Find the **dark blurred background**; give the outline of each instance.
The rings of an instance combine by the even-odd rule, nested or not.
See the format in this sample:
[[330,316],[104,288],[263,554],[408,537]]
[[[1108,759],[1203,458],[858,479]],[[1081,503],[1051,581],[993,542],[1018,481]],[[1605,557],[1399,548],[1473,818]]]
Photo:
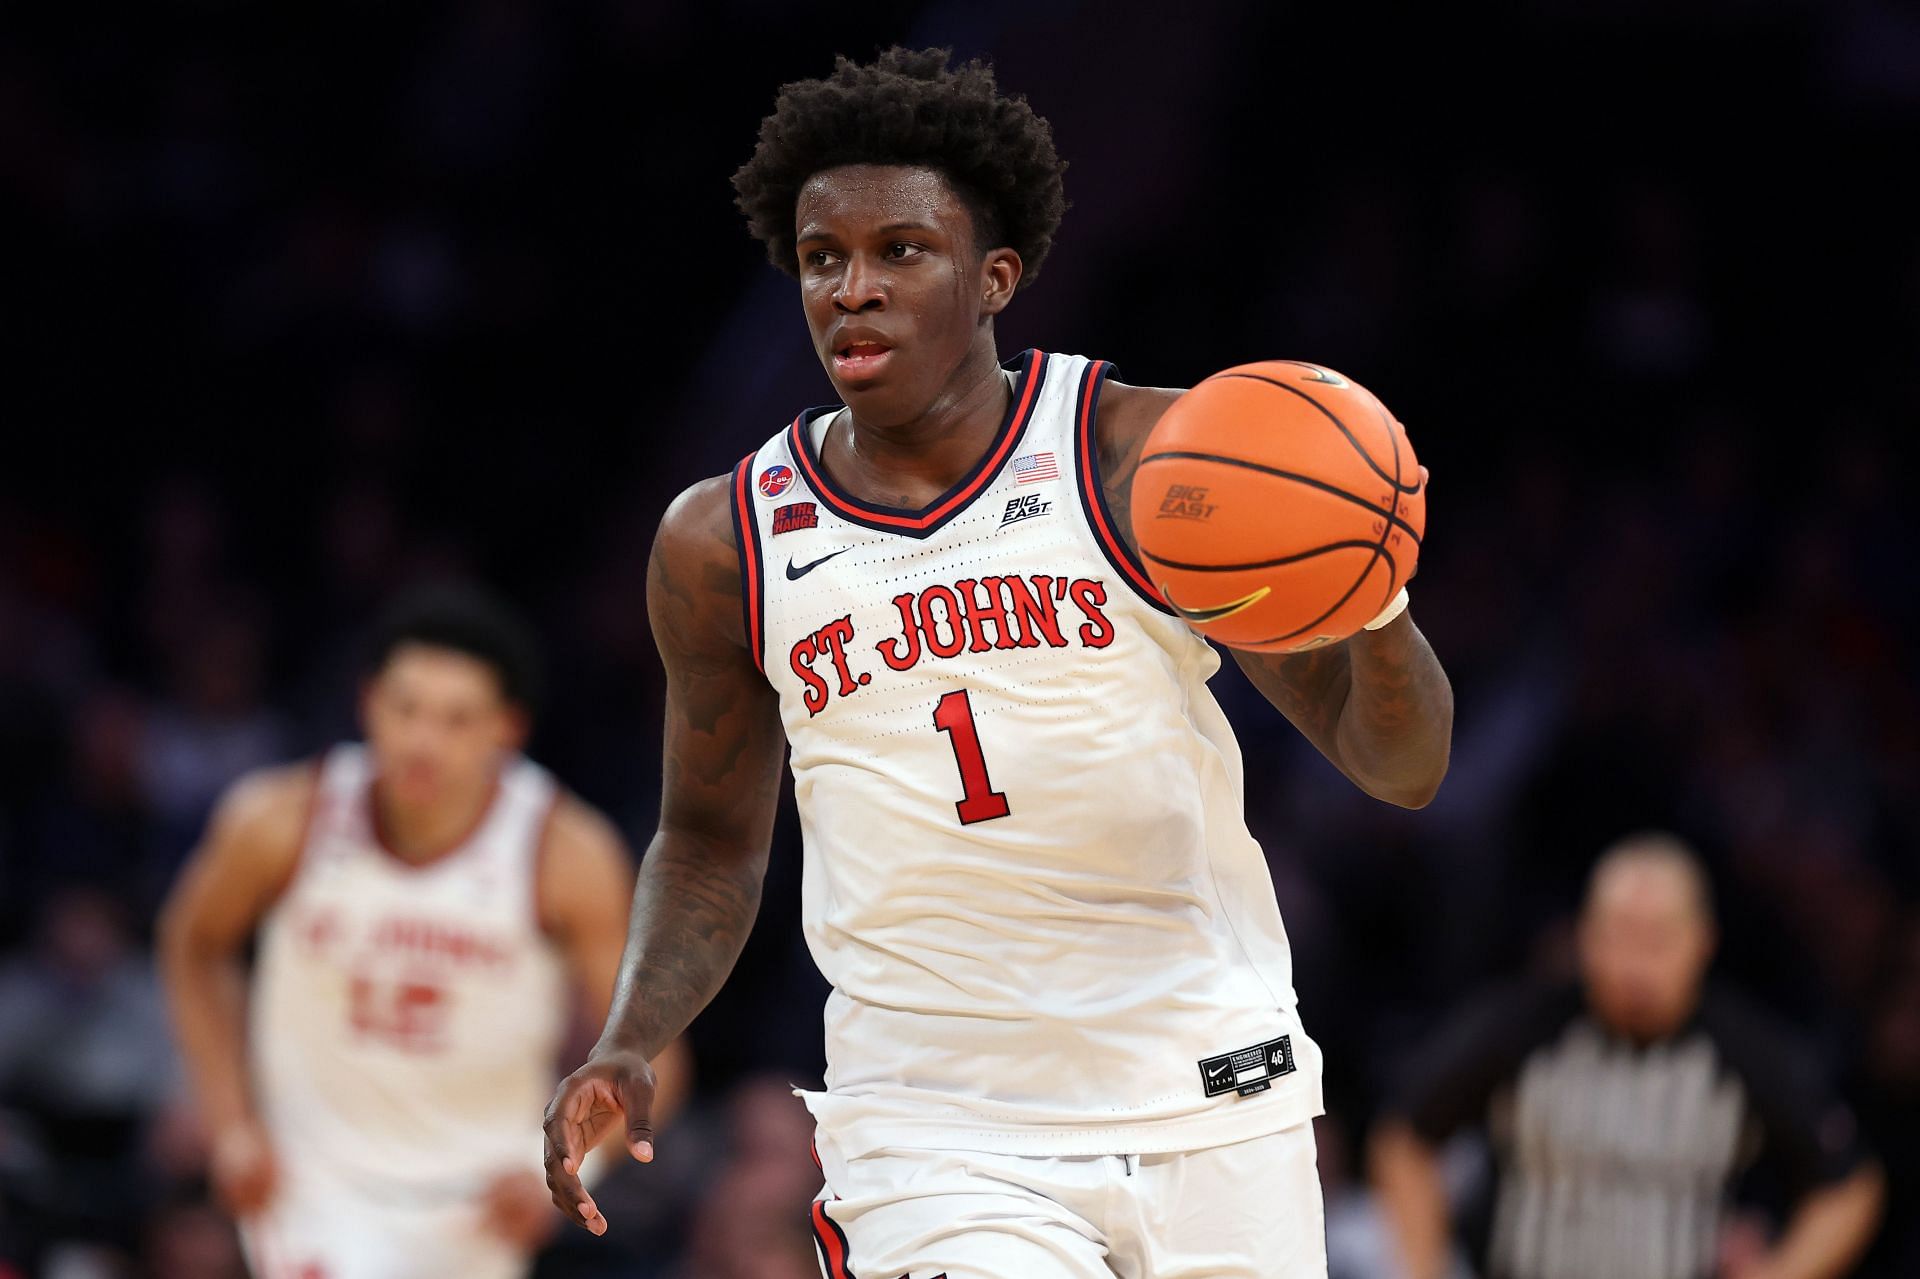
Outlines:
[[[0,22],[0,904],[0,1262],[78,1278],[233,1274],[228,1234],[199,1189],[205,1154],[183,1103],[147,956],[153,910],[226,782],[351,734],[356,635],[396,586],[453,571],[497,583],[538,621],[559,687],[532,751],[645,846],[657,809],[660,680],[641,587],[650,534],[667,500],[829,396],[788,283],[745,234],[728,185],[779,85],[897,41],[982,54],[1053,123],[1073,204],[1047,268],[999,325],[1003,355],[1034,345],[1113,358],[1126,381],[1179,386],[1249,358],[1312,358],[1358,378],[1397,410],[1435,479],[1415,609],[1459,695],[1454,771],[1431,809],[1409,815],[1366,801],[1229,670],[1216,681],[1246,745],[1250,805],[1292,933],[1304,1016],[1330,1063],[1322,1155],[1337,1259],[1356,1275],[1380,1233],[1354,1155],[1390,1073],[1452,1002],[1493,977],[1566,968],[1569,917],[1594,854],[1628,829],[1670,826],[1708,858],[1725,922],[1720,969],[1805,1030],[1847,1085],[1893,1178],[1888,1233],[1868,1273],[1912,1276],[1920,1100],[1920,599],[1906,446],[1920,406],[1920,11],[1894,0],[1524,0],[1471,14],[1453,6],[1186,3],[1135,9],[1062,0],[847,6],[599,0],[342,7],[297,28],[278,5],[5,6]],[[622,1173],[611,1243],[568,1238],[542,1273],[783,1277],[742,1222],[776,1219],[812,1172],[771,1171],[807,1133],[783,1086],[818,1078],[820,987],[797,933],[798,831],[784,818],[759,927],[730,986],[693,1028],[700,1096],[656,1168]]]

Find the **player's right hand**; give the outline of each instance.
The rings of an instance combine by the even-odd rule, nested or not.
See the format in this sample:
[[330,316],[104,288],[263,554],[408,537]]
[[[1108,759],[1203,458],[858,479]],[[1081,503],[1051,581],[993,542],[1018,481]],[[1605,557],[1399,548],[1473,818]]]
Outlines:
[[277,1164],[267,1136],[258,1123],[249,1121],[235,1124],[214,1135],[210,1156],[209,1175],[218,1198],[235,1219],[244,1219],[263,1209],[270,1200],[277,1183]]
[[649,1163],[653,1157],[653,1133],[650,1114],[655,1088],[655,1076],[643,1053],[623,1051],[597,1052],[581,1067],[561,1082],[544,1118],[546,1181],[554,1203],[570,1220],[597,1235],[606,1233],[608,1223],[578,1177],[586,1155],[623,1122],[627,1148],[634,1159]]

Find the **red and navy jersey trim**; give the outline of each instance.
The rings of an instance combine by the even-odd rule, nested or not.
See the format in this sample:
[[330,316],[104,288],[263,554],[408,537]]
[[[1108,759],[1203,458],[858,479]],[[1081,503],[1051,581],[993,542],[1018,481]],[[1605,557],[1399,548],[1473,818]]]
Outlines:
[[1122,538],[1100,481],[1096,429],[1099,396],[1105,380],[1114,370],[1109,361],[1090,361],[1083,373],[1077,397],[1075,448],[1081,503],[1103,554],[1115,570],[1148,604],[1171,616],[1178,616],[1149,577],[1140,560]]
[[838,411],[830,407],[805,410],[789,427],[790,449],[808,483],[834,513],[844,519],[870,529],[924,539],[952,520],[993,483],[993,478],[1016,450],[1044,379],[1047,356],[1036,348],[1021,355],[1010,406],[992,445],[970,471],[953,487],[927,507],[914,510],[866,504],[837,487],[821,463],[809,427],[823,413]]
[[816,1201],[811,1205],[810,1216],[816,1245],[826,1274],[832,1279],[859,1279],[849,1264],[850,1247],[843,1229],[827,1215],[824,1201]]
[[750,453],[735,468],[732,479],[731,514],[741,561],[741,583],[744,632],[749,650],[758,669],[765,674],[762,602],[764,598],[763,579],[764,556],[762,551],[756,514],[752,504],[753,466],[756,454]]

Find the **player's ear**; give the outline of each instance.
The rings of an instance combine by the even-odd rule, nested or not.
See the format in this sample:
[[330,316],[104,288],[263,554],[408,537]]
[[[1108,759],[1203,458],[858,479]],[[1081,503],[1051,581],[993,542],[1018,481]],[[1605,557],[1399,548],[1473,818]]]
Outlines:
[[989,316],[1000,314],[1011,300],[1024,270],[1023,262],[1014,250],[1004,247],[988,251],[983,257],[980,274],[983,301],[982,314]]

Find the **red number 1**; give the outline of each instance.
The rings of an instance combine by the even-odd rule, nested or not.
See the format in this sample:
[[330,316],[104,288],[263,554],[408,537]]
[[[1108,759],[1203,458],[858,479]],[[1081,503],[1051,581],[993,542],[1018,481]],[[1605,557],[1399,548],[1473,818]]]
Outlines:
[[968,694],[966,690],[955,690],[944,695],[937,705],[933,720],[937,729],[950,734],[951,743],[962,778],[964,798],[955,804],[962,825],[990,820],[1008,815],[1010,807],[1004,793],[993,791],[976,730]]

